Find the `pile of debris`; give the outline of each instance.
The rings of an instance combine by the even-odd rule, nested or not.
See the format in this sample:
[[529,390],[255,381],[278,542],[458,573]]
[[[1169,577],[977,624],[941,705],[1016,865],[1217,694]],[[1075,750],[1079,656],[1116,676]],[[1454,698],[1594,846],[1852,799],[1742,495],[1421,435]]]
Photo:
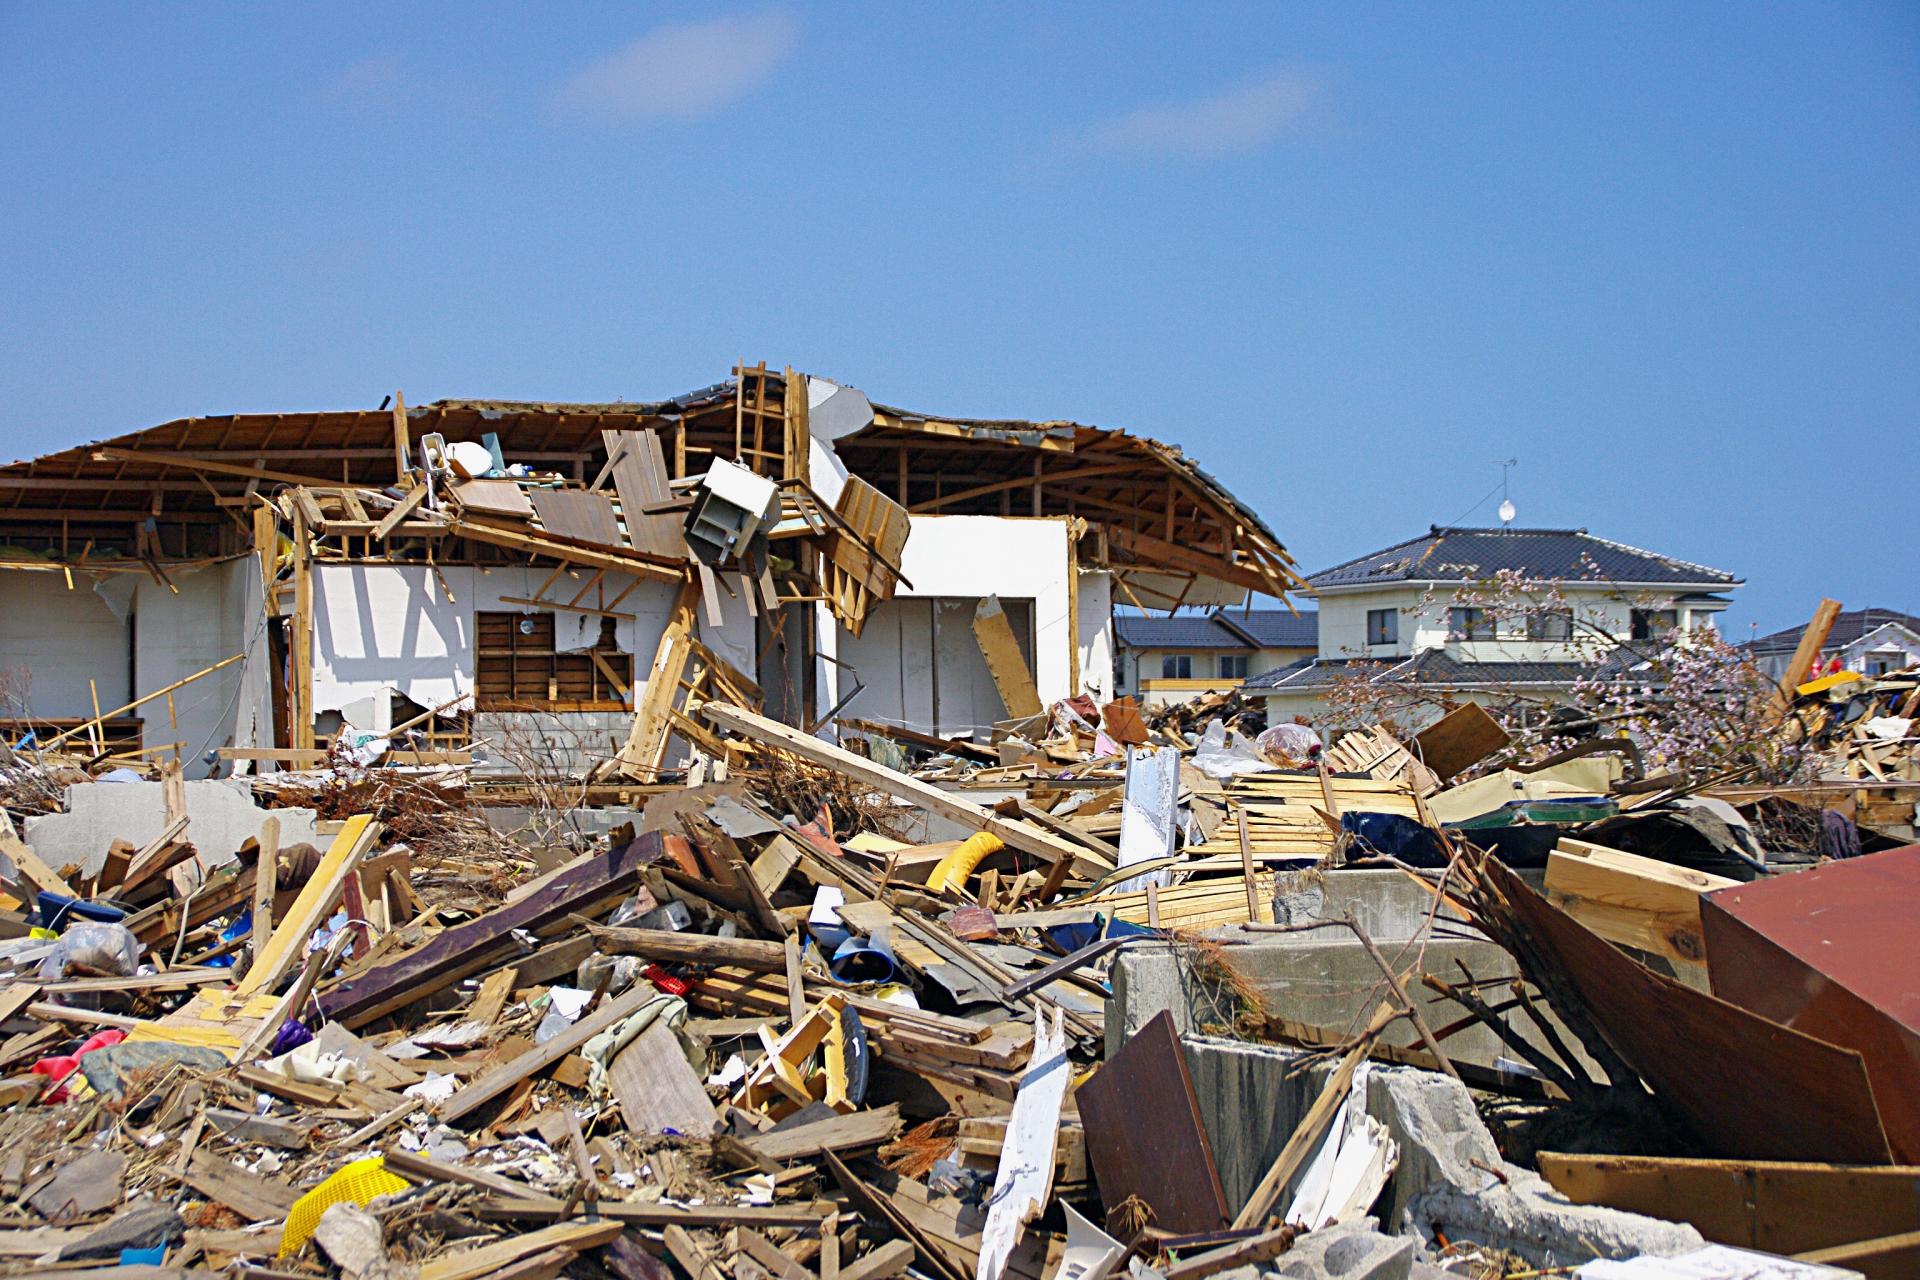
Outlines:
[[[1238,1268],[1400,1280],[1433,1263],[1482,1280],[1563,1272],[1714,1276],[1752,1270],[1751,1248],[1809,1255],[1781,1273],[1814,1276],[1840,1260],[1889,1276],[1913,1257],[1912,1167],[1920,1158],[1913,935],[1920,848],[1833,862],[1766,847],[1741,808],[1675,775],[1645,779],[1625,738],[1523,762],[1485,712],[1465,706],[1407,743],[1375,728],[1325,747],[1299,726],[1264,727],[1231,701],[1175,713],[1074,698],[1003,725],[991,744],[955,743],[855,721],[839,746],[732,699],[692,697],[672,707],[674,731],[700,751],[682,781],[626,785],[644,803],[619,826],[531,847],[495,835],[455,767],[351,763],[216,783],[71,781],[57,812],[0,832],[10,937],[0,945],[2,1261],[13,1275],[137,1264],[251,1275],[873,1280],[904,1274],[943,1280],[1096,1280],[1122,1269],[1192,1280]],[[1799,720],[1863,763],[1920,684],[1907,672],[1836,697],[1803,689]],[[155,833],[56,868],[33,847],[150,788]],[[1754,1228],[1727,1160],[1781,1196],[1777,1161],[1795,1161],[1787,1227]],[[74,763],[19,753],[9,796],[57,796]],[[1315,988],[1331,928],[1361,969]],[[1819,909],[1853,937],[1813,938],[1804,920]],[[1897,917],[1905,940],[1889,955],[1872,930]]]

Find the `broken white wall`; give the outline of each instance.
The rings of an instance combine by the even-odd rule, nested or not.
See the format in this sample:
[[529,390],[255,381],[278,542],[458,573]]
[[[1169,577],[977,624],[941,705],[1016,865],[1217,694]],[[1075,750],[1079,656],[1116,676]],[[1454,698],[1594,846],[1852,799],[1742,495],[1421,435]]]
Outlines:
[[1104,705],[1115,697],[1114,638],[1112,624],[1112,573],[1100,570],[1080,571],[1078,590],[1080,688],[1098,704]]
[[[71,591],[59,572],[0,569],[0,589],[6,604],[0,608],[0,671],[25,666],[31,673],[30,714],[50,718],[90,717],[94,712],[88,679],[96,683],[103,713],[129,701],[127,624],[94,589],[96,575],[75,574]],[[14,714],[10,707],[0,714]]]
[[[836,626],[829,652],[854,665],[867,689],[840,714],[905,723],[924,732],[948,734],[983,727],[1006,715],[971,628],[973,603],[990,594],[1008,601],[1032,601],[1031,671],[1043,704],[1072,695],[1076,668],[1085,689],[1097,675],[1097,687],[1111,691],[1111,625],[1107,575],[1081,575],[1078,639],[1070,622],[1075,597],[1069,575],[1077,573],[1066,518],[915,515],[902,559],[903,584],[892,601],[873,608],[859,638]],[[848,685],[846,672],[820,662],[818,715],[825,712]]]
[[[429,709],[472,695],[475,677],[474,633],[476,612],[555,613],[556,647],[564,651],[590,648],[600,636],[600,617],[507,602],[501,596],[532,598],[551,571],[517,566],[444,566],[437,573],[425,565],[319,565],[315,571],[314,704],[317,711],[338,710],[357,727],[382,732],[391,727],[390,694],[396,692]],[[638,666],[644,669],[667,622],[677,585],[648,580],[619,602],[618,611],[635,616],[616,620],[616,639],[621,651],[644,655]],[[547,596],[568,599],[591,575],[583,571],[578,578],[562,574]],[[610,603],[632,580],[610,572],[604,582]],[[291,593],[282,593],[282,612],[291,612]]]
[[130,713],[144,719],[143,745],[149,748],[180,741],[188,778],[206,777],[205,751],[231,744],[248,682],[265,664],[257,568],[250,556],[193,569],[170,569],[168,575],[177,592],[141,574],[76,575],[70,592],[61,574],[12,573],[6,582],[8,608],[0,611],[0,668],[26,664],[32,671],[32,714],[54,718],[88,718],[95,712],[89,678],[98,688],[100,712],[107,713],[256,646],[257,654],[176,690],[170,718],[166,698],[159,698]]

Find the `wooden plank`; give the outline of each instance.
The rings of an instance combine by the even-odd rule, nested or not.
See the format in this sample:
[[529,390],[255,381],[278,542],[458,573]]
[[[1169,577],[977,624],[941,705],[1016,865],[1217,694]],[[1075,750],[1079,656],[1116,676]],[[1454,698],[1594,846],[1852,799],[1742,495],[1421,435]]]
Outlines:
[[374,524],[369,535],[373,540],[385,541],[399,525],[407,519],[427,497],[428,490],[426,485],[415,485],[409,491],[388,514]]
[[250,964],[258,964],[273,930],[272,913],[277,884],[277,859],[280,830],[279,818],[270,816],[262,821],[254,880],[249,947]]
[[268,1177],[246,1174],[223,1159],[211,1158],[204,1152],[195,1152],[182,1181],[212,1201],[224,1205],[240,1214],[250,1222],[282,1220],[302,1193]]
[[[441,931],[422,947],[339,983],[319,998],[327,1015],[352,1029],[521,953],[511,934],[516,929],[547,935],[566,927],[570,915],[596,909],[632,892],[647,893],[640,883],[640,870],[660,857],[664,847],[660,832],[651,832],[620,849],[575,860],[532,896]],[[585,957],[551,947],[517,962],[526,981],[533,966],[544,966],[547,951],[555,951],[554,962],[570,961],[569,969]]]
[[1823,598],[1818,605],[1791,658],[1770,704],[1766,722],[1767,727],[1775,726],[1784,716],[1799,685],[1806,682],[1807,674],[1819,657],[1842,607],[1839,601]]
[[889,1104],[883,1107],[856,1112],[783,1131],[766,1133],[746,1140],[744,1145],[757,1154],[779,1163],[817,1155],[824,1151],[847,1152],[881,1145],[894,1140],[901,1128],[898,1104]]
[[645,984],[604,1005],[546,1042],[489,1072],[457,1093],[442,1106],[439,1113],[441,1121],[449,1124],[493,1100],[519,1082],[552,1065],[607,1027],[627,1016],[659,994],[650,984]]
[[[885,1280],[904,1271],[916,1256],[913,1244],[905,1240],[893,1240],[877,1247],[850,1267],[839,1268],[837,1241],[833,1250],[837,1280]],[[826,1249],[823,1243],[821,1280],[827,1280]]]
[[1511,737],[1480,705],[1468,701],[1413,737],[1414,755],[1443,782],[1511,743]]
[[346,876],[353,872],[383,830],[369,815],[360,814],[349,818],[288,912],[287,918],[274,930],[259,958],[236,986],[243,996],[273,990],[298,958],[304,955],[309,938],[330,914],[337,903]]
[[657,432],[651,431],[602,431],[631,546],[637,551],[666,558],[686,558],[683,523],[677,512],[648,513],[649,509],[675,502]]
[[1045,708],[1039,697],[1033,678],[997,596],[989,594],[977,607],[973,624],[976,640],[1002,698],[1009,718],[1026,718],[1042,714]]
[[654,658],[644,677],[636,670],[635,681],[644,680],[644,688],[636,702],[635,716],[628,738],[617,757],[623,770],[644,780],[656,777],[663,763],[676,699],[695,644],[692,634],[695,623],[694,607],[701,593],[696,581],[688,579],[682,586],[656,648]]
[[528,495],[546,533],[624,550],[626,545],[620,534],[611,498],[604,493],[590,493],[578,490],[534,489]]
[[598,950],[607,955],[630,954],[664,962],[737,967],[764,973],[784,973],[786,968],[785,949],[781,943],[741,937],[726,938],[668,930],[652,930],[589,925],[588,929]]
[[[1115,1205],[1135,1194],[1153,1209],[1155,1227],[1180,1234],[1197,1234],[1218,1230],[1228,1223],[1229,1210],[1171,1014],[1163,1010],[1129,1039],[1075,1094],[1093,1170],[1104,1202]],[[1155,1116],[1153,1125],[1139,1123],[1145,1113]]]
[[410,435],[406,409],[402,393],[397,389],[393,397],[392,416],[393,444],[397,486],[407,484],[410,478],[408,455]]
[[578,1253],[610,1243],[626,1229],[619,1220],[577,1224],[559,1224],[522,1235],[510,1237],[476,1249],[445,1256],[425,1264],[420,1271],[420,1280],[478,1280],[521,1260],[558,1248],[570,1249]]
[[[1711,1242],[1789,1256],[1894,1234],[1920,1224],[1920,1167],[1854,1165],[1575,1154],[1541,1151],[1538,1168],[1547,1181],[1576,1204],[1604,1206],[1692,1224]],[[1919,1255],[1906,1261],[1902,1276],[1920,1274]],[[1890,1273],[1874,1268],[1875,1280],[1891,1280]]]
[[1686,963],[1704,964],[1707,958],[1700,914],[1699,894],[1738,883],[1722,877],[1573,840],[1563,840],[1549,855],[1545,881],[1549,901],[1605,939]]
[[1043,1009],[1035,1021],[1035,1065],[1021,1079],[1008,1124],[985,1223],[981,1230],[978,1276],[995,1280],[1003,1273],[1025,1227],[1043,1215],[1051,1198],[1062,1107],[1073,1073],[1067,1057],[1064,1011],[1055,1009],[1050,1020]]
[[676,1132],[702,1141],[712,1135],[716,1113],[701,1081],[687,1061],[676,1034],[658,1018],[614,1059],[608,1072],[611,1091],[620,1104],[622,1117],[629,1131],[639,1134]]
[[38,888],[68,897],[82,896],[34,852],[31,847],[18,837],[10,816],[0,809],[0,853],[4,853],[14,864],[19,873]]
[[813,1272],[786,1256],[764,1236],[748,1228],[738,1228],[735,1236],[743,1252],[780,1280],[817,1280]]
[[395,1146],[384,1152],[384,1165],[391,1172],[423,1182],[444,1181],[480,1187],[519,1201],[524,1201],[534,1208],[547,1207],[556,1211],[563,1207],[563,1201],[547,1196],[528,1185],[482,1170],[446,1164]]
[[463,510],[482,515],[528,521],[536,514],[525,490],[512,478],[499,477],[469,480],[453,487],[449,494]]
[[897,772],[760,715],[728,704],[707,702],[701,712],[709,721],[774,747],[779,747],[975,830],[989,831],[1009,846],[1051,863],[1067,857],[1074,860],[1076,871],[1094,880],[1115,867],[1088,850],[1048,833],[1004,820],[986,809],[932,785]]

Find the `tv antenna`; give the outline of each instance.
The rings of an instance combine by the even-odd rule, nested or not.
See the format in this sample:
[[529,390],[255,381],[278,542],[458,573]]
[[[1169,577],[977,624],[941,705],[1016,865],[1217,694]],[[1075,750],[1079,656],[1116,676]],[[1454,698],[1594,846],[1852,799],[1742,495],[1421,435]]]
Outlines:
[[1502,502],[1497,510],[1504,527],[1511,524],[1517,513],[1516,509],[1508,498],[1508,469],[1517,464],[1517,457],[1504,460],[1495,460],[1495,464],[1502,468],[1502,479],[1501,484]]

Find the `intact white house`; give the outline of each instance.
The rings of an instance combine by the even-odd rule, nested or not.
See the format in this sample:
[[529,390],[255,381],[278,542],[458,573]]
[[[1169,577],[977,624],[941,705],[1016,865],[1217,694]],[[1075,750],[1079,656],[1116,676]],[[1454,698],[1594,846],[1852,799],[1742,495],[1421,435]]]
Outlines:
[[[1876,678],[1920,663],[1920,618],[1886,609],[1871,608],[1838,613],[1819,655],[1822,669],[1838,660],[1840,668]],[[1805,630],[1805,624],[1756,639],[1748,645],[1762,671],[1775,680],[1782,678]]]
[[[1729,573],[1593,536],[1585,530],[1432,527],[1429,533],[1308,577],[1319,599],[1318,646],[1314,657],[1245,681],[1247,691],[1265,690],[1270,721],[1323,719],[1327,688],[1359,663],[1374,664],[1383,678],[1446,694],[1457,701],[1495,702],[1517,693],[1549,698],[1565,690],[1608,651],[1610,640],[1649,640],[1669,630],[1709,627],[1730,602],[1721,594],[1744,582]],[[1522,617],[1461,601],[1459,595],[1503,572],[1523,581],[1525,598],[1543,602]]]

